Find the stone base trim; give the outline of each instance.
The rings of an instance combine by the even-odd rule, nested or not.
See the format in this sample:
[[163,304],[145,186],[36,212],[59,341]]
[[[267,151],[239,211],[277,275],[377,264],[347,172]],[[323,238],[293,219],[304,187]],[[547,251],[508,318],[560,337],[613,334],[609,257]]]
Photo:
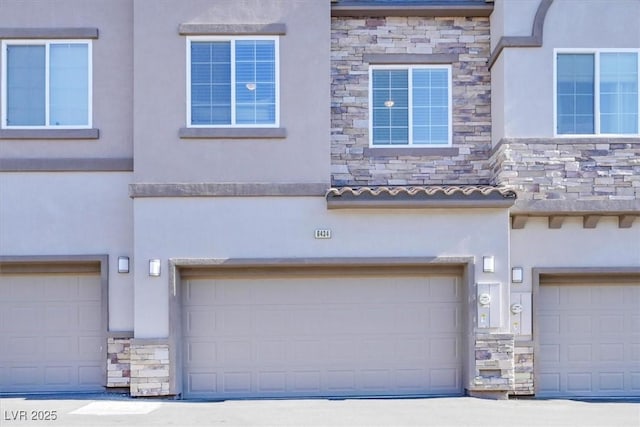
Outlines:
[[109,337],[107,340],[107,388],[120,388],[124,387],[128,388],[130,385],[130,353],[131,337]]
[[170,375],[169,346],[168,342],[161,340],[146,340],[134,339],[131,343],[130,351],[131,369],[130,394],[135,397],[148,396],[166,396],[170,395]]
[[518,396],[525,395],[535,395],[534,378],[534,347],[532,342],[526,341],[528,342],[516,342],[514,352],[514,362],[515,384],[514,389],[509,394]]
[[480,333],[476,335],[475,346],[475,374],[471,388],[469,390],[469,395],[476,395],[480,392],[507,392],[513,390],[514,386],[514,348],[515,346],[513,334],[484,334]]

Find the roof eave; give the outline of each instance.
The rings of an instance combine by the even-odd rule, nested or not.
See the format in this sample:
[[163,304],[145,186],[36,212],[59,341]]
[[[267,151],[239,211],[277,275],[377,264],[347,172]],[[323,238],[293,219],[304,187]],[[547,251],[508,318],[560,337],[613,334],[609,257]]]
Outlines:
[[443,6],[445,5],[417,6],[396,6],[392,7],[386,6],[353,6],[333,5],[331,11],[332,17],[386,17],[390,16],[397,17],[410,16],[433,17],[486,17],[490,16],[493,10],[493,4],[487,4],[485,5],[466,5],[468,6],[459,5]]

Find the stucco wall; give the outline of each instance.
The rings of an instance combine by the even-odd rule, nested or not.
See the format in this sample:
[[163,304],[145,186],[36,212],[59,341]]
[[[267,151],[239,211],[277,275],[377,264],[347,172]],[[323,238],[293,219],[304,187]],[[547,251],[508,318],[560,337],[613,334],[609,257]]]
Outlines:
[[[489,18],[473,18],[389,17],[372,19],[333,18],[331,28],[332,81],[331,118],[331,169],[333,185],[415,185],[453,183],[459,184],[486,183],[490,182],[490,172],[487,166],[491,137],[490,96],[490,77],[486,63],[489,53]],[[455,155],[426,151],[416,154],[395,153],[403,148],[394,149],[392,154],[370,154],[366,152],[369,145],[369,65],[362,57],[367,54],[457,54],[459,60],[452,63],[452,107],[453,135],[452,148],[459,149]]]
[[[476,281],[503,282],[504,302],[508,297],[508,212],[503,209],[413,210],[326,210],[326,202],[322,197],[276,198],[272,197],[246,198],[209,198],[135,199],[135,270],[136,338],[162,338],[168,335],[168,259],[173,258],[293,258],[316,257],[475,257],[480,263],[483,255],[494,255],[496,260],[496,273],[482,273],[481,267],[476,268]],[[161,259],[163,272],[160,277],[148,277],[148,260]],[[327,240],[314,240],[314,229],[327,228],[332,229],[332,238]]]
[[[313,0],[217,0],[155,0],[134,2],[135,96],[135,180],[140,182],[329,182],[329,2]],[[283,139],[179,139],[178,130],[186,126],[186,37],[178,33],[179,25],[184,23],[227,24],[260,24],[281,23],[286,25],[286,35],[280,36],[280,123],[288,135]]]
[[93,41],[93,126],[100,130],[100,139],[86,141],[54,140],[0,140],[0,158],[130,158],[133,154],[133,145],[132,134],[133,130],[132,109],[133,103],[132,0],[58,0],[54,1],[20,0],[3,0],[0,4],[0,28],[98,28],[98,38]]
[[[640,2],[629,0],[592,0],[588,1],[562,0],[554,0],[548,11],[544,25],[543,47],[537,48],[507,48],[502,52],[500,60],[493,67],[503,67],[504,81],[504,91],[502,98],[494,100],[505,108],[493,112],[499,115],[504,114],[504,118],[495,122],[504,124],[504,130],[497,130],[493,138],[494,144],[498,143],[500,137],[515,138],[530,138],[553,137],[553,113],[554,106],[553,95],[554,88],[553,78],[554,48],[640,48],[640,26],[637,25],[640,14]],[[503,11],[505,21],[514,21],[519,22],[522,18],[515,14],[518,10],[505,7]],[[508,1],[496,2],[496,9],[511,3]],[[508,36],[521,34],[504,33]]]
[[63,255],[109,255],[109,330],[114,331],[131,331],[133,327],[133,272],[121,275],[117,271],[117,256],[133,256],[132,221],[132,201],[128,197],[127,186],[131,178],[131,173],[69,173],[61,174],[33,173],[0,173],[0,255],[8,256]]

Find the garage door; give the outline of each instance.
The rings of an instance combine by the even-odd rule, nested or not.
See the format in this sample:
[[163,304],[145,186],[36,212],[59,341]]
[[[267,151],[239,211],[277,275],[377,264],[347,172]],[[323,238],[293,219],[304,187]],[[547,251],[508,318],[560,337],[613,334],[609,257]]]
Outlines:
[[460,280],[456,277],[284,277],[185,279],[183,283],[184,394],[189,397],[216,398],[321,396],[440,395],[461,395],[461,342],[462,320]]
[[614,279],[604,279],[596,283],[592,281],[564,284],[541,284],[538,299],[539,353],[536,357],[537,365],[537,380],[536,391],[537,396],[595,397],[640,396],[640,280],[621,281]]
[[0,391],[7,392],[96,391],[103,390],[106,354],[103,350],[103,331],[101,319],[101,286],[100,277],[95,275],[80,275],[59,274],[55,275],[0,275],[0,373]]

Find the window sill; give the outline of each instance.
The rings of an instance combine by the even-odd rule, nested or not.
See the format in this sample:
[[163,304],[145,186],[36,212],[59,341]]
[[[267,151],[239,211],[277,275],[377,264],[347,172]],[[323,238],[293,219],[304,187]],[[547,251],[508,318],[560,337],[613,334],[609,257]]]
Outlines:
[[65,140],[74,139],[99,139],[99,129],[93,128],[89,129],[0,129],[0,139],[61,139]]
[[179,131],[179,137],[182,139],[284,139],[287,135],[285,128],[280,127],[276,128],[181,128]]
[[389,156],[387,157],[408,156],[429,156],[452,157],[459,155],[459,148],[443,147],[439,148],[433,147],[408,147],[388,148],[370,147],[364,149],[364,155],[372,157],[382,157]]

